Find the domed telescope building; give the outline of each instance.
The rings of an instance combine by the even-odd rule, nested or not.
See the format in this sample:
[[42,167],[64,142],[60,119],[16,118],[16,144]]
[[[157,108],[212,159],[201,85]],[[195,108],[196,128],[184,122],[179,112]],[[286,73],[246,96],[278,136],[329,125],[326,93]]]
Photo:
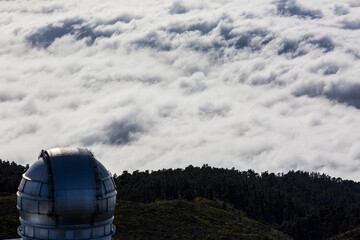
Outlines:
[[18,233],[23,240],[58,239],[87,239],[110,240],[115,231],[113,223],[116,200],[116,194],[115,185],[111,175],[101,163],[94,158],[93,154],[89,150],[80,148],[55,148],[48,150],[42,150],[38,159],[23,175],[17,194],[17,207],[19,211],[21,225],[18,229]]

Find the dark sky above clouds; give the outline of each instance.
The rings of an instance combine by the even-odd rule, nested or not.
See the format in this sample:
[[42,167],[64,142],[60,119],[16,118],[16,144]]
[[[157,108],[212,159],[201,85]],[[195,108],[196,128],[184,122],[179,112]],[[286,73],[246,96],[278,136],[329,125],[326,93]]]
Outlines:
[[360,3],[352,0],[334,1],[274,0],[172,1],[19,1],[0,1],[0,158],[12,160],[24,164],[33,162],[40,150],[60,146],[83,146],[92,149],[97,157],[114,173],[120,173],[124,170],[173,168],[207,164],[211,166],[277,172],[295,170],[317,171],[360,181]]

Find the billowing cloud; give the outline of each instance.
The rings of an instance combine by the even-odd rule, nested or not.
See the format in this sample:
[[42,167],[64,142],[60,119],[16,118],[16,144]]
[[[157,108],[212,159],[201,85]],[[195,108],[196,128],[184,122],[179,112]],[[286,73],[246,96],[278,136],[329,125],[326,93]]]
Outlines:
[[345,29],[356,30],[360,29],[360,19],[358,18],[356,19],[346,19],[343,21],[342,22],[343,26]]
[[89,26],[82,26],[83,20],[79,19],[67,19],[62,21],[56,25],[50,24],[37,30],[33,33],[27,36],[26,41],[30,43],[34,47],[42,47],[46,48],[50,46],[55,40],[69,34],[74,36],[76,40],[80,40],[87,37],[87,42],[90,46],[94,42],[96,38],[101,37],[111,37],[111,32],[94,31],[94,28]]
[[322,17],[322,12],[319,10],[304,7],[300,5],[294,0],[280,0],[277,4],[277,9],[279,14],[286,16],[295,16],[303,18],[311,18],[313,19]]
[[360,142],[359,132],[360,110],[360,48],[358,42],[360,36],[359,5],[357,1],[347,0],[338,3],[328,0],[306,2],[298,0],[252,1],[239,0],[213,1],[98,1],[21,1],[1,2],[0,19],[0,158],[12,160],[25,164],[35,160],[38,150],[60,146],[82,146],[91,148],[99,159],[113,172],[120,173],[124,170],[174,168],[207,163],[212,166],[278,172],[293,169],[324,172],[332,175],[359,180]]
[[88,136],[80,141],[86,145],[103,144],[110,145],[124,145],[129,144],[134,141],[138,140],[145,131],[146,131],[148,123],[144,122],[141,122],[137,116],[130,115],[125,117],[124,119],[114,120],[104,127],[99,131],[95,131],[92,136]]

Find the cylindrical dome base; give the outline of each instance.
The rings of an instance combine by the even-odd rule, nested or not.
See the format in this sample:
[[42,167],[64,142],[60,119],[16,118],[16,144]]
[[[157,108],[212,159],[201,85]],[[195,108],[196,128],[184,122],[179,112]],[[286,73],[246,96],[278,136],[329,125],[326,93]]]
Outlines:
[[115,226],[112,224],[113,220],[104,222],[105,223],[98,223],[93,226],[82,225],[84,226],[73,226],[70,228],[55,228],[51,226],[43,226],[31,224],[31,223],[20,218],[21,224],[18,228],[18,233],[23,240],[50,240],[67,239],[72,240],[76,239],[97,240],[111,240],[112,235],[115,233]]

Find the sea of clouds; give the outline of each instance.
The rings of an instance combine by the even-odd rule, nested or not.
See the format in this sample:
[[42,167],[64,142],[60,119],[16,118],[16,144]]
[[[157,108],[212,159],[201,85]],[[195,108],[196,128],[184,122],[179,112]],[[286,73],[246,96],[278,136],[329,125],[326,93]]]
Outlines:
[[0,1],[0,158],[24,164],[34,162],[40,150],[60,146],[81,146],[90,148],[111,172],[119,174],[124,170],[174,168],[207,164],[211,166],[261,171],[281,172],[291,170],[317,171],[344,178],[360,180],[360,0],[334,0],[254,0],[180,1],[151,0],[143,1],[23,1]]

